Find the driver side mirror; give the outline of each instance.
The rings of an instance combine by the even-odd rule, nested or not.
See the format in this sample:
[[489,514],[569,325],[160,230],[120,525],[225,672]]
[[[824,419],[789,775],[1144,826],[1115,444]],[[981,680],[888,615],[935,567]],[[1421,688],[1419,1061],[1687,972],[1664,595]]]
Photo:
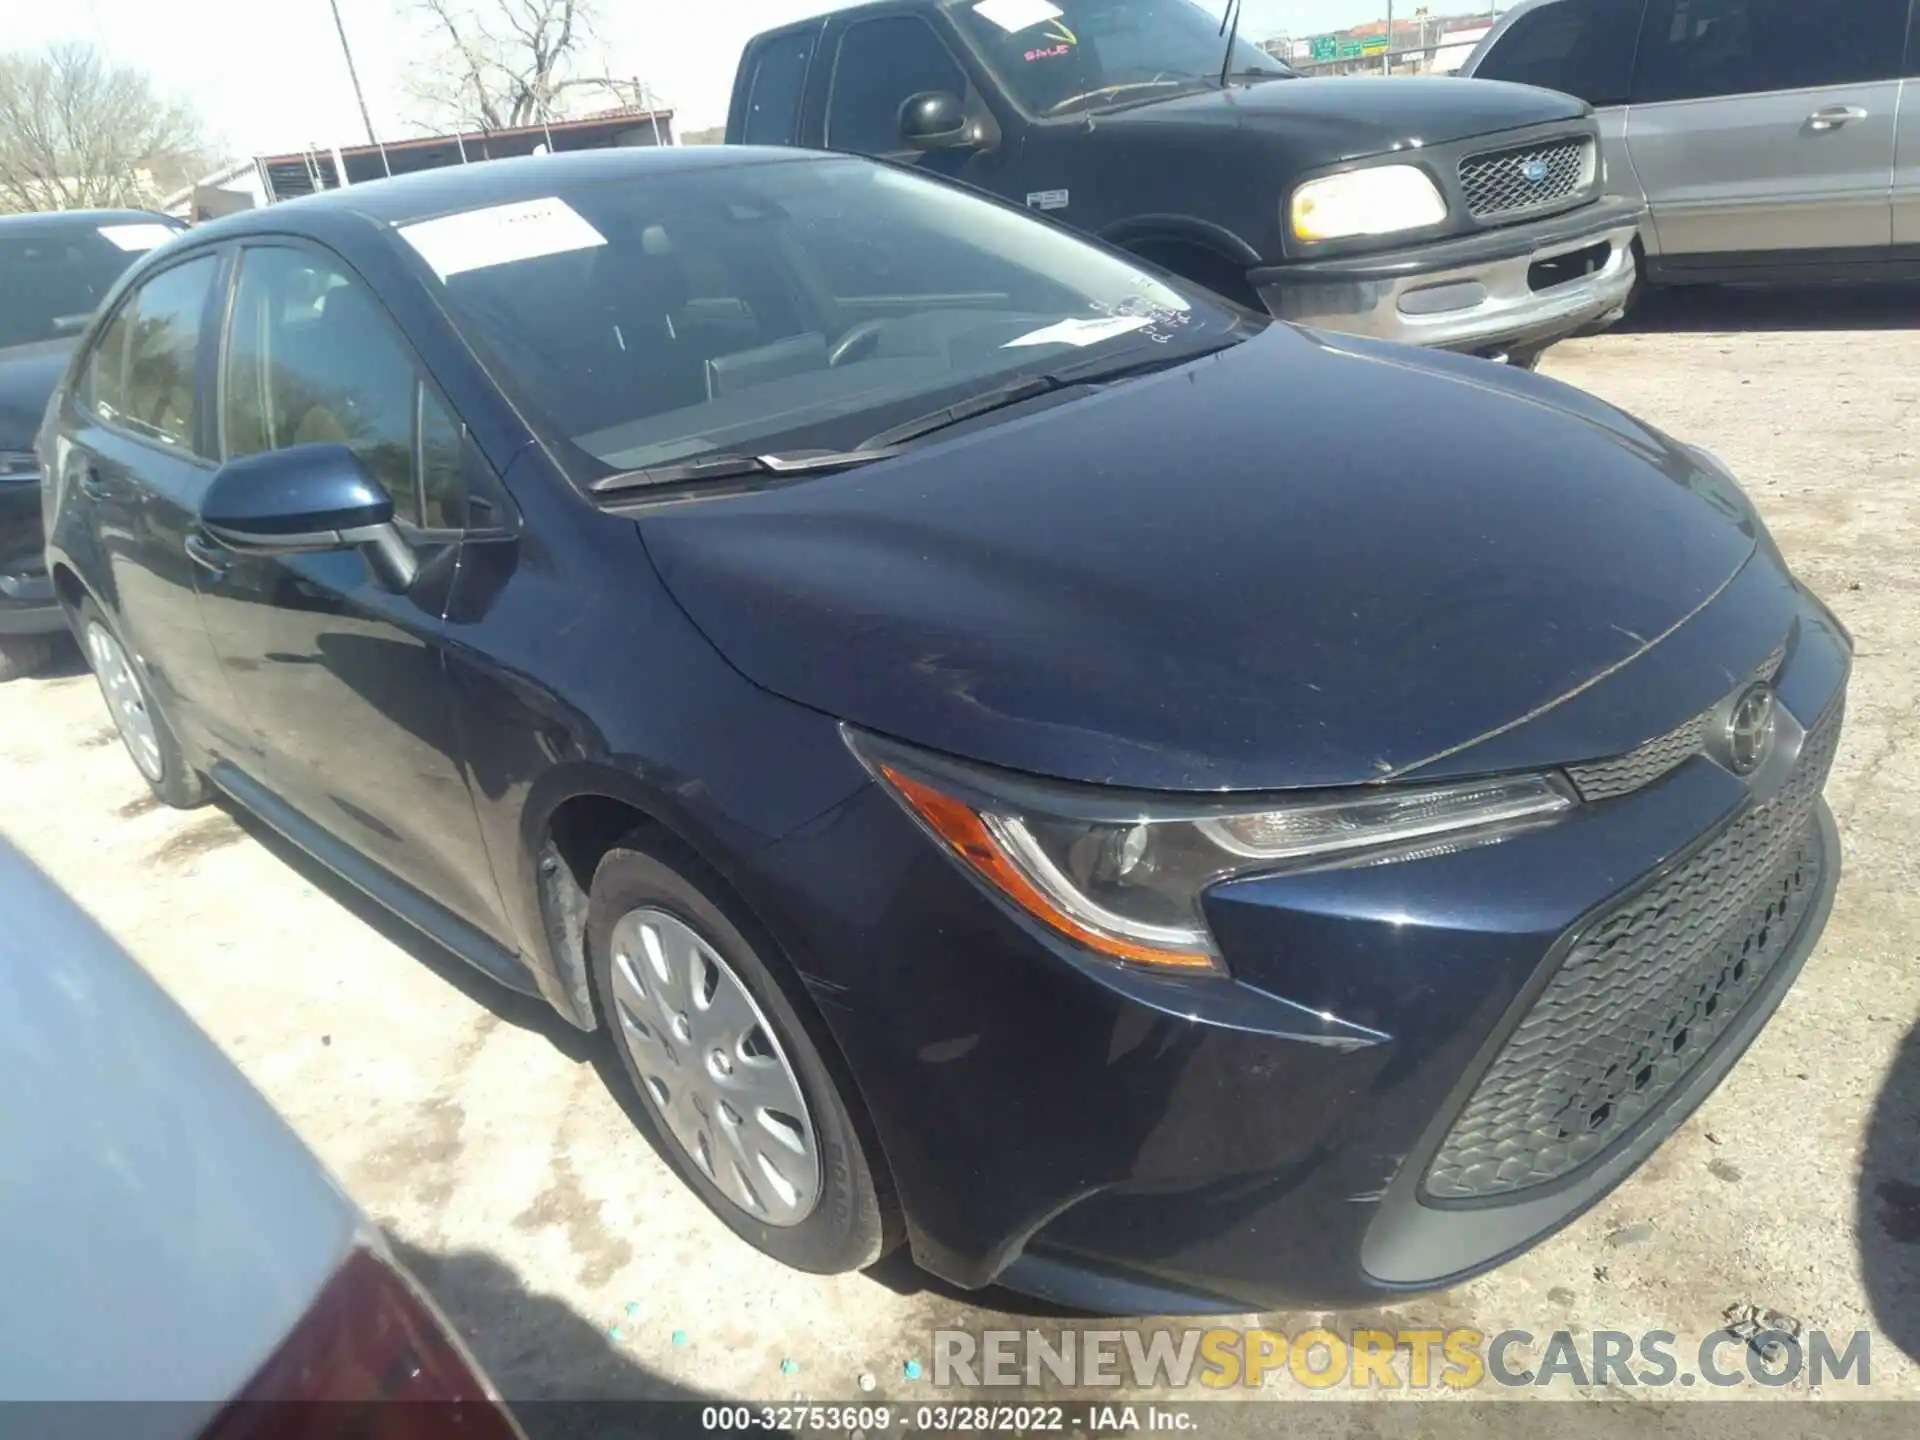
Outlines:
[[201,505],[201,526],[216,543],[239,555],[276,556],[360,549],[382,582],[399,592],[411,587],[419,569],[413,549],[395,527],[393,500],[350,449],[340,444],[316,443],[253,455],[229,463],[215,473]]
[[903,104],[900,115],[900,135],[905,144],[914,150],[930,151],[972,148],[981,142],[968,120],[962,100],[951,92],[929,91],[913,95]]

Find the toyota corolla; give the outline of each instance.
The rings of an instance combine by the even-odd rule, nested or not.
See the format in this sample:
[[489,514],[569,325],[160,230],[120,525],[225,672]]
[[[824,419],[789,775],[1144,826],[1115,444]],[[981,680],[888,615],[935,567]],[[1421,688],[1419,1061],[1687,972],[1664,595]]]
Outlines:
[[1452,1283],[1525,1250],[1621,1182],[1721,1078],[1774,1010],[1821,932],[1841,860],[1821,791],[1839,734],[1851,642],[1800,584],[1720,462],[1570,388],[1526,373],[1273,323],[1022,211],[865,159],[731,148],[544,157],[399,177],[204,225],[141,260],[94,319],[43,433],[52,578],[135,763],[165,801],[188,806],[222,791],[484,971],[609,1038],[656,1151],[747,1243],[816,1272],[864,1267],[895,1246],[962,1287],[1000,1282],[1077,1305],[1166,1311],[1357,1303]]

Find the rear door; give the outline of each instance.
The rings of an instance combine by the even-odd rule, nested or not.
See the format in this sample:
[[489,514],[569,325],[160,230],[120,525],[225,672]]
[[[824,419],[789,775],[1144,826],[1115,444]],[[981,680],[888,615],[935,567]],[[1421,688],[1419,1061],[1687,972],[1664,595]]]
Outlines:
[[461,428],[387,312],[362,279],[329,251],[277,240],[241,250],[218,372],[218,435],[223,460],[311,443],[344,444],[390,493],[399,526],[420,559],[420,576],[405,594],[387,589],[358,550],[280,557],[237,555],[200,536],[198,577],[203,613],[249,731],[250,747],[237,761],[257,785],[350,849],[497,939],[504,939],[497,894],[464,775],[440,649],[442,617],[471,511]]
[[1880,259],[1892,238],[1891,188],[1901,67],[1910,0],[1851,0],[1815,5],[1803,0],[1649,0],[1638,50],[1625,143],[1648,196],[1660,255],[1672,266],[1816,265]]
[[197,610],[193,566],[184,548],[214,468],[210,418],[200,397],[212,356],[211,337],[225,258],[211,248],[187,255],[148,276],[123,298],[87,353],[63,428],[63,485],[92,545],[99,571],[86,577],[98,589],[124,642],[172,724],[200,748],[223,737],[232,706]]

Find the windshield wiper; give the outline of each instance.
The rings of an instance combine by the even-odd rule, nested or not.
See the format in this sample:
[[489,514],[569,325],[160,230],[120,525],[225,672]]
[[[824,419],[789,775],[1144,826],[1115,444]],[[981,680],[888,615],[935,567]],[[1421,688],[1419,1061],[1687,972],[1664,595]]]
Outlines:
[[848,468],[884,459],[896,453],[892,448],[863,447],[856,451],[806,450],[753,455],[729,452],[705,454],[682,461],[624,471],[590,482],[589,492],[600,494],[636,489],[757,476],[779,476],[826,472]]
[[1129,363],[1118,363],[1111,357],[1086,361],[1053,372],[1021,377],[932,412],[897,424],[863,441],[853,454],[868,454],[871,448],[885,447],[890,454],[907,443],[983,415],[1074,386],[1104,384],[1197,360],[1239,342],[1230,338],[1206,346],[1168,353],[1164,350]]
[[877,433],[850,450],[802,450],[757,454],[719,452],[616,473],[591,482],[586,488],[596,494],[761,476],[780,477],[846,469],[898,456],[911,441],[989,413],[1074,386],[1103,384],[1194,361],[1239,343],[1236,338],[1223,338],[1212,344],[1171,353],[1164,351],[1127,363],[1108,358],[1090,360],[1049,373],[1020,377]]
[[882,447],[895,447],[962,422],[1058,390],[1069,382],[1054,374],[1023,376],[942,408],[905,421],[878,433],[861,442],[858,454]]

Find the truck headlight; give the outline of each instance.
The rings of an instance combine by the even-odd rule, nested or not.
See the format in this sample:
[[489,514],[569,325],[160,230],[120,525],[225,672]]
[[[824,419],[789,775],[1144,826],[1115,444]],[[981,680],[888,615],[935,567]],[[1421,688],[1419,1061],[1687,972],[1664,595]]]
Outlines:
[[1352,171],[1307,182],[1294,191],[1289,207],[1291,232],[1302,241],[1318,241],[1387,234],[1431,226],[1446,219],[1447,203],[1425,171],[1413,165],[1391,165]]
[[1107,959],[1157,970],[1204,974],[1225,972],[1200,909],[1204,891],[1229,878],[1346,863],[1375,863],[1429,856],[1496,840],[1552,819],[1576,804],[1567,783],[1552,775],[1525,774],[1443,784],[1374,786],[1315,792],[1259,803],[1231,798],[1138,797],[1086,787],[1058,786],[949,761],[849,730],[847,743],[924,830],[993,892],[1058,933]]

